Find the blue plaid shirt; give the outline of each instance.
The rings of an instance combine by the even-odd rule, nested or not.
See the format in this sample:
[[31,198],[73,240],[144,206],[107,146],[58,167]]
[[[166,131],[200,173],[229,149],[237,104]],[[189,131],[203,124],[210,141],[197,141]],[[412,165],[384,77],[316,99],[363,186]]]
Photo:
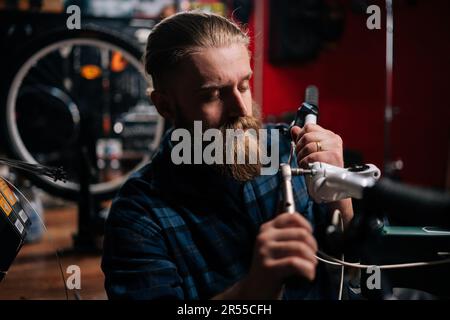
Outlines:
[[[105,228],[104,251],[102,262],[102,269],[105,275],[105,288],[110,299],[208,299],[224,291],[246,275],[250,267],[254,244],[260,225],[276,216],[280,200],[280,189],[279,176],[259,176],[246,183],[220,177],[209,166],[191,165],[174,165],[170,158],[171,145],[169,132],[162,141],[160,148],[153,161],[134,174],[122,187],[114,201]],[[286,284],[283,299],[331,299],[328,278],[323,265],[319,264],[316,279],[313,283]],[[293,184],[297,211],[301,212],[312,224],[319,242],[325,214],[323,208],[315,205],[308,195],[303,177],[293,177]],[[280,134],[280,162],[287,162],[290,144],[288,139]]]

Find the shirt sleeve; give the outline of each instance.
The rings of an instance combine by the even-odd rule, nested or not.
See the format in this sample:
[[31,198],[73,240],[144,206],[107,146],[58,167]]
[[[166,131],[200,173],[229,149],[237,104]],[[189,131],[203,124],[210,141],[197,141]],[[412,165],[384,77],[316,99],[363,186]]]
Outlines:
[[105,233],[102,264],[102,269],[105,275],[105,288],[109,299],[140,299],[144,300],[159,299],[185,299],[181,285],[182,281],[177,272],[176,265],[170,260],[167,248],[161,233],[161,228],[151,220],[148,206],[142,205],[142,195],[122,195],[115,200],[111,208],[105,227]]

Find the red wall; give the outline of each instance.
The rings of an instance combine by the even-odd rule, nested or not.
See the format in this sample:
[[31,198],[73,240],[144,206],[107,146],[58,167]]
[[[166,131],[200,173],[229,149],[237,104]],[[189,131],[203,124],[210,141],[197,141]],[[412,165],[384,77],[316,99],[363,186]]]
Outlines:
[[395,119],[392,140],[394,149],[405,161],[405,178],[414,183],[439,187],[445,187],[447,170],[450,170],[450,51],[450,1],[444,0],[418,1],[418,6],[399,11],[397,18],[397,33],[395,61],[396,65],[394,85],[394,104],[400,107],[401,112]]
[[[268,60],[268,47],[269,9],[268,0],[265,0],[265,48],[263,74],[263,110],[265,115],[279,115],[284,112],[296,110],[303,98],[306,85],[316,84],[320,91],[320,125],[341,135],[346,148],[361,151],[366,162],[374,163],[381,168],[383,164],[383,124],[385,97],[385,15],[383,11],[382,30],[367,30],[366,25],[367,15],[359,15],[347,10],[345,31],[335,48],[322,52],[317,60],[304,66],[294,65],[279,67],[271,65]],[[401,175],[405,182],[421,185],[444,188],[450,144],[450,19],[450,1],[433,0],[427,1],[418,0],[416,5],[407,5],[406,1],[397,1],[394,10],[395,17],[394,50],[394,105],[400,108],[400,113],[394,118],[391,143],[394,157],[402,159],[405,165]]]

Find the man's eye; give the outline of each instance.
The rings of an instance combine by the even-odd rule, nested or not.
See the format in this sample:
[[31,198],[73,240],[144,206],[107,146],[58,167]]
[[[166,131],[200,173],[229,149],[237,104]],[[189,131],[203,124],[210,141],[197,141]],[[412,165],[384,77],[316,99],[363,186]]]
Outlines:
[[213,101],[218,99],[220,98],[220,94],[219,90],[213,90],[205,92],[203,96],[205,100],[209,101]]
[[240,85],[238,89],[239,89],[239,91],[243,93],[249,90],[250,88],[250,86],[249,81],[246,81],[244,82]]
[[248,85],[246,86],[240,86],[239,89],[240,92],[243,93],[249,90],[250,88]]

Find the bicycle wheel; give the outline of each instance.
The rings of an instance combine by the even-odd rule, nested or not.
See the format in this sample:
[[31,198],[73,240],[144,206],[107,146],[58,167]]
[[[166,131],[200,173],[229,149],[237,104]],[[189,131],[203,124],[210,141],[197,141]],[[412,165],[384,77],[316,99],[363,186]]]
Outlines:
[[79,194],[78,149],[82,146],[86,148],[92,169],[90,191],[97,200],[111,198],[130,173],[147,163],[158,146],[164,131],[164,121],[144,93],[150,84],[143,74],[142,53],[137,46],[115,33],[97,28],[90,27],[72,31],[63,30],[50,33],[36,40],[20,50],[22,54],[9,77],[9,84],[2,96],[2,119],[6,146],[11,156],[24,161],[51,166],[62,166],[68,173],[68,182],[54,181],[44,177],[29,176],[38,186],[50,193],[68,199],[76,200]]

